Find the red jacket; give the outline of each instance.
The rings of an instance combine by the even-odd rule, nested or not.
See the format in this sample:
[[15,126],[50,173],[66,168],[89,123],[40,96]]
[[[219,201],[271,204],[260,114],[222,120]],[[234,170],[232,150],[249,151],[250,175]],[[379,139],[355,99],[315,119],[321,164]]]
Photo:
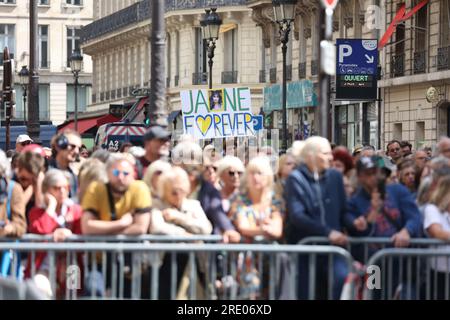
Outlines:
[[[51,216],[47,214],[43,208],[34,207],[29,214],[29,222],[28,231],[29,233],[45,235],[51,235],[56,229],[61,228],[57,221],[54,220]],[[65,228],[70,229],[75,234],[81,234],[81,225],[82,207],[76,204],[72,204],[67,208],[67,212],[65,216],[65,222],[66,220]],[[65,281],[63,281],[66,277],[65,254],[60,254],[56,256],[57,264],[57,282],[64,286]],[[46,252],[36,252],[35,259],[35,270],[38,272],[47,254]],[[25,277],[27,278],[31,277],[31,262],[29,259],[25,273]],[[78,256],[78,264],[81,270],[83,269],[80,263],[81,259]]]

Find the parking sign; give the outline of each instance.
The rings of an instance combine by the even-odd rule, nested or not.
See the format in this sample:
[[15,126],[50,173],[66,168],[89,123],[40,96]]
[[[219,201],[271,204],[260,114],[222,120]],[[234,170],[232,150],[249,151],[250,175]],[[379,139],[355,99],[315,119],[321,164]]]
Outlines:
[[371,39],[337,39],[336,46],[337,52],[336,75],[336,100],[377,100],[378,58],[378,41]]

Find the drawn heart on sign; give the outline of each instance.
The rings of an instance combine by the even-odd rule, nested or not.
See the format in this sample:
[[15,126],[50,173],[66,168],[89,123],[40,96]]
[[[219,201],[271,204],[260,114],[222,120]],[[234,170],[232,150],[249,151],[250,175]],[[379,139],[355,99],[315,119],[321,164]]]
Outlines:
[[199,129],[203,135],[205,137],[212,124],[212,117],[208,115],[204,116],[198,116],[196,122]]

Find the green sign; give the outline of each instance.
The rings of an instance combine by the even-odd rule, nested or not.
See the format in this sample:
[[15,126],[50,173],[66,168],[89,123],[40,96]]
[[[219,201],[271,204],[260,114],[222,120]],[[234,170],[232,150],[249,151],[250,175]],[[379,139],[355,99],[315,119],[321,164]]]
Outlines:
[[[312,82],[308,80],[300,80],[302,81],[290,82],[287,86],[287,109],[293,109],[307,107],[316,107],[318,104],[318,99],[316,94],[314,91],[314,87]],[[268,113],[273,111],[282,110],[282,87],[279,83],[271,86],[264,88],[264,105],[263,110]]]

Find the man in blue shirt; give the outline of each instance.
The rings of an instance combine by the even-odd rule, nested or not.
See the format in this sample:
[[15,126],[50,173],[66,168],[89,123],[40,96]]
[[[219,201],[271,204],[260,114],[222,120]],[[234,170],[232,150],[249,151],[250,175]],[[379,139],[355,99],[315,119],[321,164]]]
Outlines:
[[[383,159],[377,156],[372,157],[362,157],[357,163],[357,173],[360,187],[348,202],[348,208],[345,217],[345,223],[350,235],[357,237],[370,237],[391,238],[392,246],[400,248],[409,246],[411,238],[421,236],[421,216],[412,194],[401,184],[386,184],[386,178],[390,173]],[[401,283],[410,285],[409,290],[403,289],[403,293],[410,292],[414,297],[413,286],[414,279],[400,279],[399,274],[407,275],[406,264],[401,264],[397,258],[390,260],[392,265],[388,270],[391,274],[384,277],[386,281],[390,276],[392,281],[382,284],[382,289],[388,299],[393,297],[394,291]],[[354,246],[351,251],[355,259],[365,262],[363,246]],[[369,245],[368,252],[369,257],[382,247],[377,245]],[[375,290],[375,298],[381,298],[381,290]],[[391,288],[390,292],[386,292],[386,288]],[[381,271],[387,274],[386,270]]]
[[[304,238],[314,236],[327,237],[332,245],[344,246],[347,242],[347,236],[342,232],[343,226],[343,220],[346,210],[346,197],[342,174],[330,168],[333,158],[330,143],[326,139],[319,137],[312,137],[307,139],[300,155],[302,164],[294,170],[287,179],[284,194],[287,212],[286,223],[286,233],[287,243],[296,244]],[[333,292],[327,294],[328,284],[328,257],[318,255],[315,266],[317,278],[312,280],[318,282],[316,296],[309,298],[325,299],[329,296],[339,299],[348,270],[346,263],[341,257],[335,256],[333,260]],[[298,299],[308,299],[309,256],[301,255],[299,259],[299,274]]]

